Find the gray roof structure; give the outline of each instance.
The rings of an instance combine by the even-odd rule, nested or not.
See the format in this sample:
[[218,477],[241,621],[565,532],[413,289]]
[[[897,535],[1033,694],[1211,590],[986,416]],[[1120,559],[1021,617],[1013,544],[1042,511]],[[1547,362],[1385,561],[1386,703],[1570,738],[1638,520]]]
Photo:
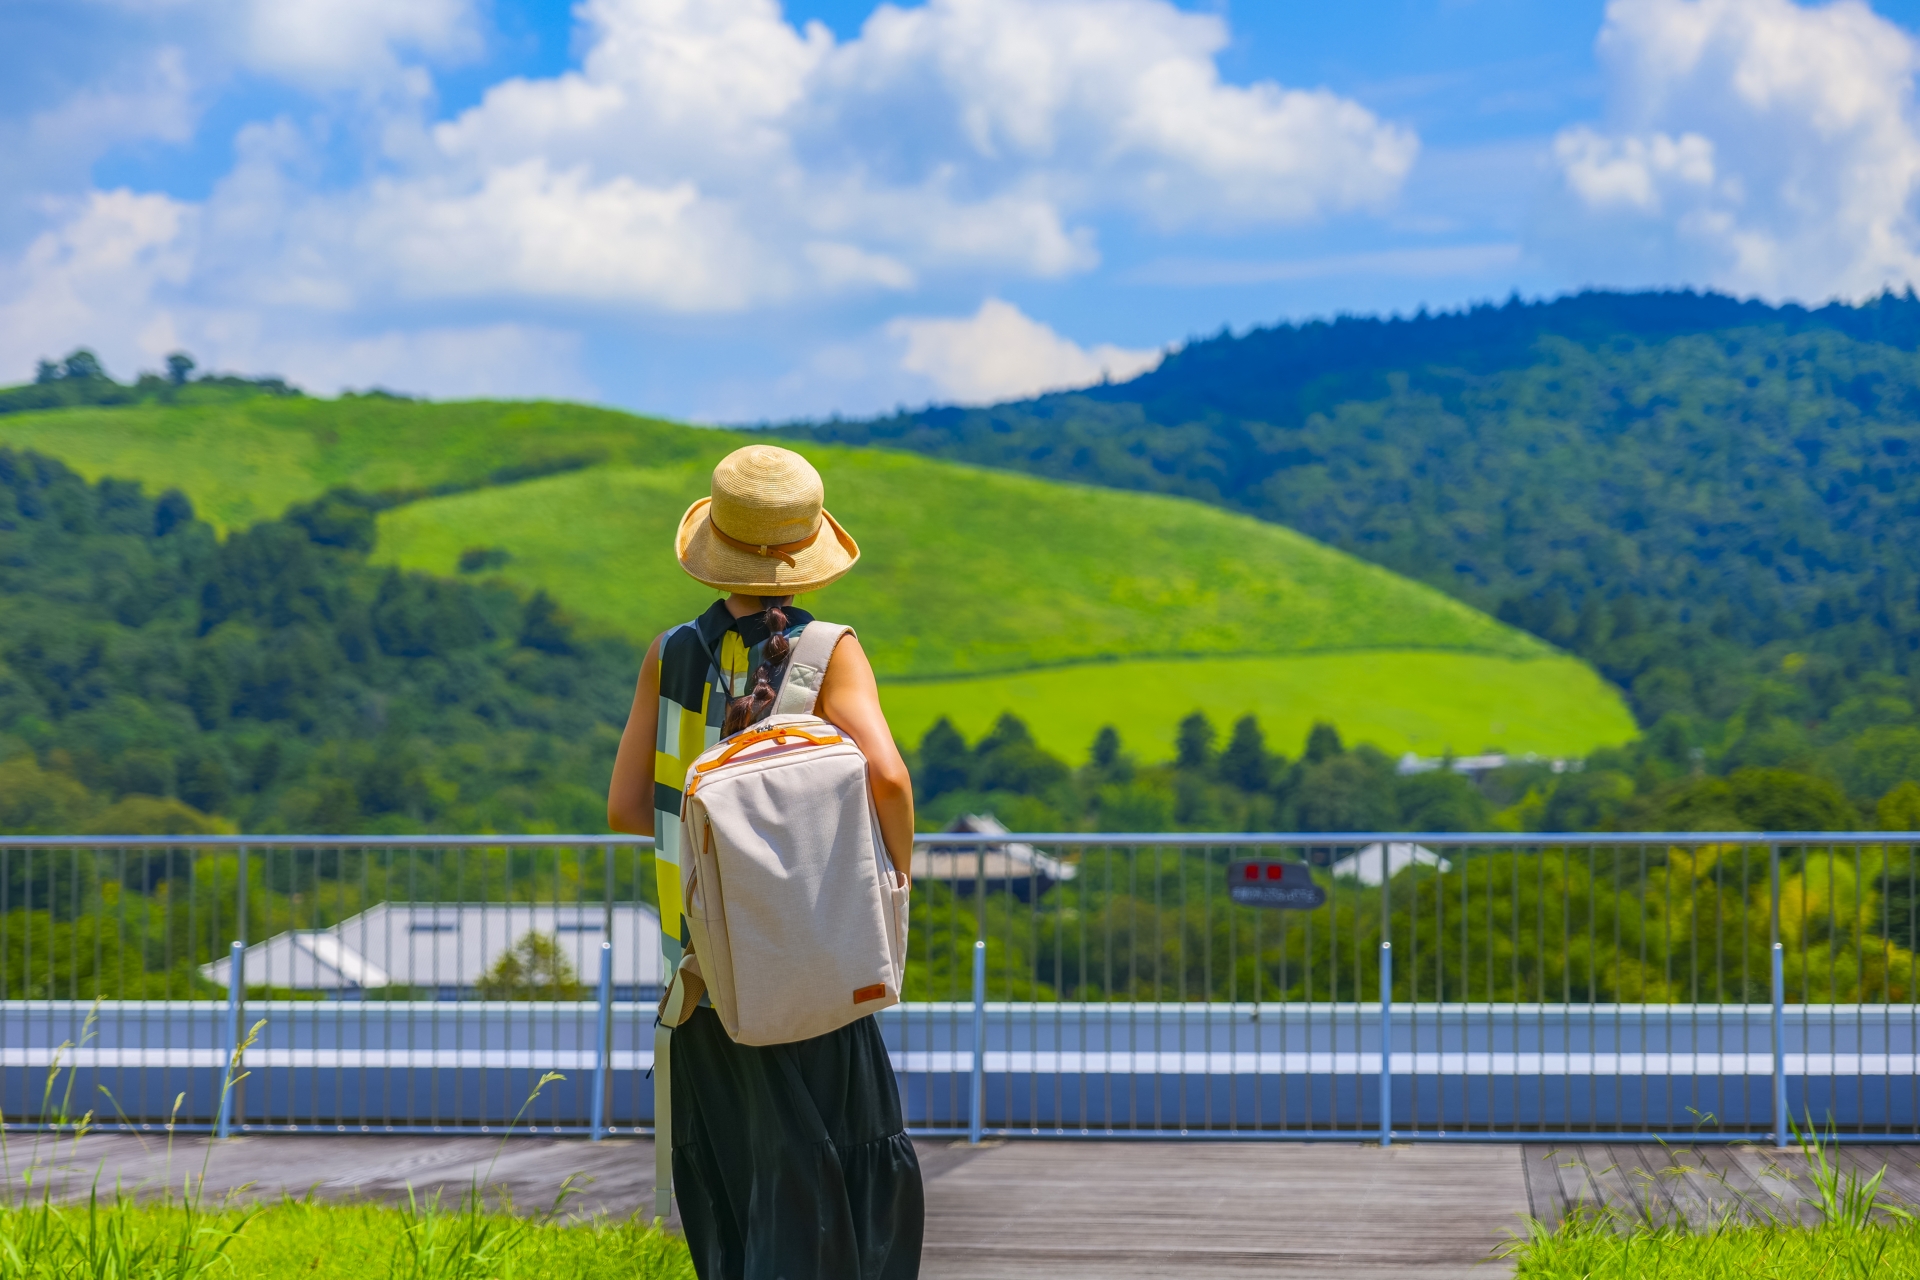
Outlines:
[[[606,906],[598,904],[484,903],[382,903],[326,929],[288,931],[248,947],[244,953],[243,980],[247,986],[343,993],[398,987],[469,993],[506,952],[531,933],[553,939],[589,992],[598,981],[601,943],[608,940]],[[644,904],[628,903],[612,907],[613,985],[624,992],[659,988],[665,980],[658,913]],[[224,986],[229,982],[230,960],[223,958],[200,968],[205,977]]]
[[[914,880],[930,879],[947,884],[957,895],[972,895],[976,878],[983,878],[989,891],[1010,892],[1021,901],[1045,893],[1056,884],[1075,879],[1079,866],[1042,853],[1024,841],[981,846],[947,845],[913,850],[911,865]],[[946,827],[946,832],[1002,836],[1009,832],[993,815],[962,814]]]

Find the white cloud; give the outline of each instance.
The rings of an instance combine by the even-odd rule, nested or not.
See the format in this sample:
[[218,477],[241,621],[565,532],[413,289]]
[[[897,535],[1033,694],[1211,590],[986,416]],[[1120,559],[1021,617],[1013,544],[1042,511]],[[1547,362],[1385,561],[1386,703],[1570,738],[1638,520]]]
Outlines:
[[[477,0],[101,0],[132,26],[179,33],[177,44],[150,42],[145,79],[108,78],[46,118],[45,130],[100,137],[92,151],[132,137],[189,138],[213,86],[242,69],[308,90],[319,104],[239,127],[235,165],[198,201],[115,192],[65,199],[21,256],[0,267],[0,366],[21,367],[67,343],[88,342],[120,369],[186,344],[204,361],[350,385],[386,379],[390,366],[424,370],[408,388],[444,393],[477,385],[439,352],[464,339],[507,369],[555,367],[544,338],[617,316],[642,324],[670,317],[819,314],[824,306],[965,289],[975,299],[1007,279],[1068,277],[1097,267],[1103,218],[1205,230],[1286,227],[1392,202],[1418,151],[1414,134],[1327,90],[1224,82],[1216,62],[1230,40],[1226,21],[1160,0],[944,0],[875,10],[858,36],[841,42],[820,24],[792,25],[776,0],[581,0],[578,69],[499,83],[450,121],[429,125],[430,64],[476,51],[484,26]],[[905,319],[893,332],[911,367],[887,360],[881,382],[975,397],[1123,376],[1153,354],[1078,346],[994,301],[968,320]],[[327,340],[369,371],[361,377],[317,354]],[[548,319],[527,330],[499,326],[533,309]],[[402,355],[402,333],[440,336]]]
[[690,181],[656,188],[623,176],[595,184],[583,167],[554,173],[538,158],[489,171],[477,190],[448,193],[436,184],[384,182],[374,188],[354,232],[361,260],[388,272],[397,292],[412,297],[445,299],[485,295],[623,302],[643,298],[668,311],[733,311],[779,280],[784,264],[757,261],[758,247],[735,227],[731,209],[703,199]]
[[1698,133],[1688,133],[1676,138],[1658,132],[1645,136],[1606,137],[1582,126],[1563,131],[1555,140],[1554,151],[1569,187],[1591,208],[1623,207],[1655,215],[1662,211],[1661,187],[1676,187],[1691,194],[1709,190],[1715,177],[1713,144]]
[[1105,344],[1084,348],[1004,301],[988,298],[973,316],[962,318],[897,318],[887,326],[887,334],[901,345],[900,368],[925,378],[942,398],[964,403],[983,403],[1027,397],[1050,391],[1086,386],[1104,380],[1123,381],[1158,366],[1164,351],[1131,349]]
[[359,336],[327,316],[264,313],[259,307],[227,307],[182,297],[205,226],[200,208],[162,196],[121,190],[93,194],[59,229],[37,237],[19,262],[0,276],[0,347],[16,378],[40,358],[57,358],[86,345],[119,377],[161,367],[167,352],[191,349],[206,368],[278,374],[317,394],[369,386],[447,396],[554,396],[591,398],[596,389],[580,370],[580,340],[574,333],[528,324],[436,325]]
[[[436,157],[368,192],[367,226],[432,228],[402,241],[367,235],[362,248],[390,242],[396,278],[421,288],[421,238],[432,237],[433,277],[458,294],[495,288],[673,311],[731,310],[858,289],[907,289],[931,275],[987,268],[1050,278],[1088,269],[1099,261],[1087,216],[1127,208],[1158,223],[1289,223],[1378,204],[1395,194],[1417,150],[1412,135],[1329,93],[1222,84],[1213,60],[1228,38],[1219,18],[1182,12],[1164,0],[941,0],[908,10],[881,6],[857,38],[840,44],[821,26],[792,27],[773,0],[586,0],[580,11],[591,38],[581,69],[546,80],[515,79],[494,87],[477,106],[432,131]],[[600,245],[598,262],[548,261],[547,245]]]
[[241,0],[230,20],[238,31],[241,57],[253,69],[304,83],[363,83],[392,76],[401,70],[400,52],[409,51],[442,58],[469,55],[479,50],[479,32],[471,0]]
[[154,366],[175,341],[178,326],[161,295],[187,278],[191,259],[184,249],[195,213],[193,207],[164,196],[118,191],[93,193],[59,228],[36,237],[18,262],[0,273],[0,352],[12,369],[30,369],[34,359],[60,356],[77,345],[92,347],[113,367],[125,368],[143,360]]
[[577,335],[528,325],[502,324],[478,327],[441,327],[409,331],[390,331],[367,337],[310,337],[265,345],[243,368],[271,368],[305,389],[325,395],[349,388],[381,387],[386,390],[451,397],[543,397],[592,399],[597,390],[579,369],[580,343]]
[[1581,125],[1561,132],[1553,151],[1572,216],[1541,235],[1553,250],[1604,274],[1706,284],[1774,297],[1859,296],[1920,277],[1920,226],[1913,213],[1920,172],[1920,117],[1915,116],[1914,81],[1920,50],[1912,36],[1855,0],[1808,8],[1785,0],[1612,0],[1597,46],[1611,79],[1617,119],[1607,130]]

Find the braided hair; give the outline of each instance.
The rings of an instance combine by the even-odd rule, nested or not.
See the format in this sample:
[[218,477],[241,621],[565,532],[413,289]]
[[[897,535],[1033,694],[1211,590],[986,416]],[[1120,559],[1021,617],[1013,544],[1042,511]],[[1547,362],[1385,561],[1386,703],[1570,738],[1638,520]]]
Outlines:
[[775,597],[762,597],[763,611],[770,634],[764,644],[762,662],[754,673],[752,685],[746,694],[729,700],[726,707],[722,730],[723,736],[729,736],[767,717],[772,711],[791,651],[791,643],[784,633],[788,623],[784,611],[772,602]]

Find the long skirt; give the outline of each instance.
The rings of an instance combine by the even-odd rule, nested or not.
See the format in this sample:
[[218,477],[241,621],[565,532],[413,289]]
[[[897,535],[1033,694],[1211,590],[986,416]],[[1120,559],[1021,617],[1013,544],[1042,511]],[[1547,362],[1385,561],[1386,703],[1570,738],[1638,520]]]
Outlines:
[[673,1169],[683,1226],[700,1280],[912,1280],[918,1273],[924,1226],[923,1190],[917,1158],[904,1128],[895,1075],[876,1023],[870,1015],[827,1035],[791,1044],[755,1047],[733,1043],[712,1008],[701,1007],[672,1036]]

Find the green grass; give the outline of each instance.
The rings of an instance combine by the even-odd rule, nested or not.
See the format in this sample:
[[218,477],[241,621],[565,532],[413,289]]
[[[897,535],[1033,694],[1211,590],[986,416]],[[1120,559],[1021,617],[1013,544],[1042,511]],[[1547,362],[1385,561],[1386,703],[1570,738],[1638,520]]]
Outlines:
[[1862,1227],[1729,1226],[1705,1232],[1670,1226],[1622,1233],[1604,1221],[1578,1220],[1534,1239],[1515,1255],[1515,1276],[1535,1280],[1806,1280],[1817,1277],[1850,1280],[1920,1276],[1920,1226],[1910,1222]]
[[1294,757],[1316,719],[1335,722],[1348,742],[1368,742],[1390,752],[1469,754],[1488,747],[1566,757],[1633,737],[1634,723],[1614,692],[1586,665],[1562,654],[1522,660],[1495,655],[1394,649],[1359,652],[1209,659],[1120,661],[965,680],[889,683],[881,690],[889,721],[900,740],[914,743],[939,716],[947,715],[971,740],[1006,709],[1026,718],[1040,744],[1068,760],[1082,760],[1101,725],[1119,726],[1127,749],[1145,762],[1171,758],[1177,721],[1193,710],[1204,710],[1222,730],[1244,713],[1257,715],[1272,747]]
[[0,445],[29,448],[61,459],[92,481],[110,475],[139,480],[152,492],[178,487],[192,498],[200,515],[221,529],[246,526],[340,485],[371,492],[482,482],[497,469],[569,459],[665,463],[708,452],[717,433],[588,406],[539,402],[469,402],[431,404],[375,399],[324,400],[259,398],[214,405],[80,408],[0,417]]
[[570,1221],[520,1217],[505,1211],[474,1212],[435,1204],[391,1206],[289,1200],[258,1207],[235,1204],[203,1209],[177,1203],[144,1203],[103,1197],[100,1203],[60,1206],[40,1200],[26,1207],[0,1209],[0,1280],[133,1280],[137,1278],[267,1280],[336,1277],[346,1280],[550,1280],[689,1280],[694,1274],[685,1241],[634,1219]]
[[[1521,656],[1545,655],[1548,647],[1439,593],[1286,530],[1190,501],[1062,484],[893,453],[821,447],[808,452],[826,479],[831,508],[861,543],[862,561],[841,583],[800,601],[809,610],[856,625],[870,639],[881,674],[921,676],[1020,670],[1042,665],[1127,657],[1341,650],[1358,646],[1443,648]],[[730,438],[690,464],[663,468],[602,468],[413,503],[382,514],[377,559],[451,575],[463,547],[503,547],[514,557],[499,573],[518,585],[546,587],[570,610],[644,638],[703,609],[715,594],[687,578],[671,557],[672,534],[689,501],[705,493],[712,462],[734,443]]]
[[[1336,721],[1350,740],[1427,753],[1489,746],[1567,756],[1633,736],[1622,699],[1577,661],[1444,595],[1283,528],[1182,499],[1062,484],[903,454],[819,446],[805,450],[826,476],[830,506],[861,542],[864,558],[848,578],[802,603],[859,629],[883,677],[902,740],[913,741],[941,713],[978,732],[1004,708],[1025,716],[1046,745],[1077,760],[1100,724],[1117,720],[1143,760],[1170,752],[1172,724],[1197,707],[1223,720],[1255,711],[1275,741],[1293,745],[1317,717]],[[261,399],[213,406],[80,409],[0,418],[0,443],[44,450],[93,478],[111,474],[184,490],[202,513],[224,527],[240,526],[342,484],[374,492],[483,484],[502,470],[592,460],[587,469],[415,500],[382,513],[377,560],[452,576],[465,549],[503,548],[511,558],[492,573],[523,589],[547,589],[576,617],[643,639],[704,609],[713,593],[685,577],[671,558],[671,534],[688,503],[705,492],[711,464],[748,437],[571,405]]]

